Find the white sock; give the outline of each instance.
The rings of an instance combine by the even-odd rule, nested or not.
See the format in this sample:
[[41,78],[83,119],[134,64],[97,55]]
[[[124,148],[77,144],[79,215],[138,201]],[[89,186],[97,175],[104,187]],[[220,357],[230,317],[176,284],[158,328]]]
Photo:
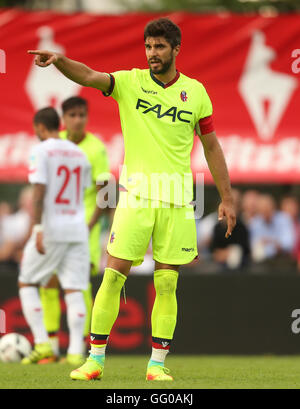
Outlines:
[[37,287],[29,286],[20,288],[19,292],[23,313],[28,324],[33,334],[35,344],[44,343],[49,341],[47,332],[44,325],[43,320],[43,314],[42,307],[39,294]]
[[91,346],[90,353],[94,355],[105,355],[106,345],[99,347]]
[[65,295],[65,300],[67,308],[67,322],[69,330],[69,341],[68,354],[83,354],[83,342],[84,330],[86,314],[86,308],[83,295],[81,291],[76,291]]
[[152,348],[152,354],[150,360],[162,363],[164,363],[166,357],[169,351],[170,350],[160,349]]

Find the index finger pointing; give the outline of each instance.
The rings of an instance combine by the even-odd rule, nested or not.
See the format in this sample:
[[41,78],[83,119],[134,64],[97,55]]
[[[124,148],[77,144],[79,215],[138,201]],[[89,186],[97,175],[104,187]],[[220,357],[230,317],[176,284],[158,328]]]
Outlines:
[[43,54],[41,51],[37,50],[27,50],[27,52],[28,54],[41,55]]

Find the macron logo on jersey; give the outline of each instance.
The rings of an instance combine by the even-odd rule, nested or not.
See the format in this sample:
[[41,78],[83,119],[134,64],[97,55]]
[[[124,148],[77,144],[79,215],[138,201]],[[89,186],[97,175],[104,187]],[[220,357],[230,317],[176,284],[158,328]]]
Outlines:
[[150,94],[157,95],[157,91],[149,90],[147,90],[142,87],[141,86],[142,91],[148,94]]
[[138,100],[136,106],[136,110],[143,109],[142,114],[147,114],[150,112],[154,112],[159,120],[165,116],[170,116],[168,117],[172,118],[172,122],[176,122],[176,119],[182,122],[189,123],[192,121],[188,117],[193,114],[192,112],[183,110],[178,110],[178,108],[173,106],[164,111],[163,110],[162,106],[159,104],[153,105],[149,102],[145,100],[139,99]]

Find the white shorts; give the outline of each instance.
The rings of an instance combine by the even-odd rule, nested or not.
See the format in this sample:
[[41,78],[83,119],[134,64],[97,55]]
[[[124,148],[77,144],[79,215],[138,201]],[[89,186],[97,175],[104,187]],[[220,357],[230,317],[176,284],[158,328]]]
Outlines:
[[33,233],[25,247],[20,269],[19,282],[26,284],[38,284],[45,286],[55,271],[63,289],[85,290],[88,286],[89,278],[89,270],[90,266],[89,257],[88,241],[75,243],[53,242],[44,241],[45,255],[38,253],[35,244],[35,239],[36,235]]

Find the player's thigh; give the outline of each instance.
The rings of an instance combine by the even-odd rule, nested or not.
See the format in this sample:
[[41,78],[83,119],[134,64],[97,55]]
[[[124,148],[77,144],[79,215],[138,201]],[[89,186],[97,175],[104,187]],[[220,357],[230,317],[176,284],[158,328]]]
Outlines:
[[35,245],[35,234],[33,234],[25,246],[22,261],[20,267],[19,281],[24,283],[33,284],[39,284],[43,286],[46,286],[52,276],[54,271],[58,268],[64,253],[65,247],[63,243],[45,242],[44,243],[46,253],[43,255],[38,252]]
[[116,270],[121,273],[127,277],[129,275],[131,267],[133,263],[133,261],[131,260],[123,259],[112,256],[113,255],[108,254],[107,263],[107,268],[110,268]]
[[188,264],[190,262],[197,256],[197,241],[196,230],[193,207],[191,206],[177,208],[172,206],[169,208],[161,208],[157,209],[154,231],[153,232],[153,257],[155,261],[161,264],[176,265]]
[[89,252],[88,241],[84,241],[86,242],[69,243],[67,247],[63,258],[59,266],[58,271],[58,278],[60,282],[61,286],[64,290],[83,290],[87,289],[89,281],[89,273],[90,267]]
[[108,253],[112,256],[121,259],[132,261],[134,266],[141,263],[148,248],[152,233],[155,219],[155,213],[147,199],[134,199],[125,192],[121,192],[120,199],[115,213],[109,238],[107,248]]

